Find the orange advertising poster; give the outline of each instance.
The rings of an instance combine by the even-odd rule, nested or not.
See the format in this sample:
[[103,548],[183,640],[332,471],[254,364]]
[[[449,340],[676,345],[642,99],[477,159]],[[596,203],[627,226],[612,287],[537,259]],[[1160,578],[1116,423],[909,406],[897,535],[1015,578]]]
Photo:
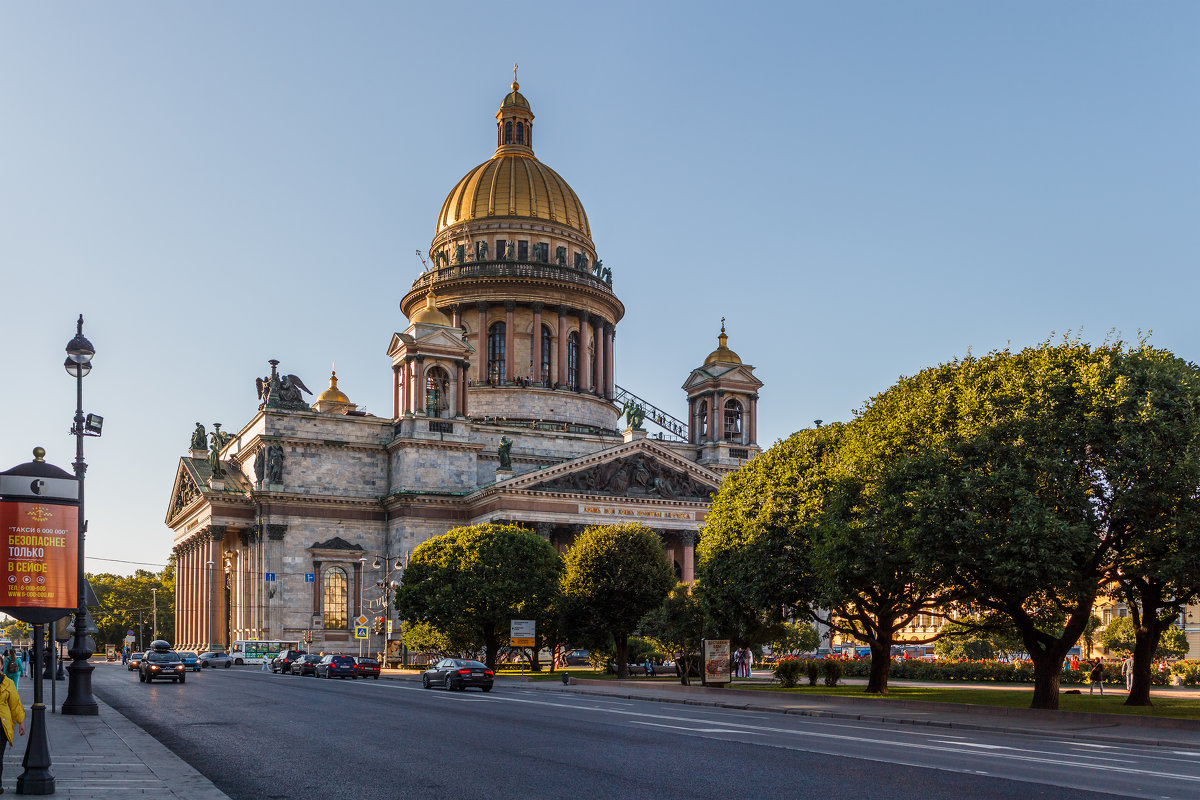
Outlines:
[[0,531],[3,535],[3,557],[0,569],[0,607],[38,609],[75,609],[78,599],[78,511],[77,507],[42,503],[0,501]]

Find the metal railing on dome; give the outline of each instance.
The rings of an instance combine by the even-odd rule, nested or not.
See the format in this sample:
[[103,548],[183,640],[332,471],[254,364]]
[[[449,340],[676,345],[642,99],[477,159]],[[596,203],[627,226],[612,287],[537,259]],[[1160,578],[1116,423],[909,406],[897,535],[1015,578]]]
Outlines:
[[528,278],[561,281],[590,287],[612,293],[612,288],[605,281],[588,272],[556,264],[528,261],[493,260],[469,262],[463,264],[431,267],[413,282],[412,288],[417,289],[430,285],[455,280],[475,278]]
[[646,419],[662,429],[671,441],[687,442],[688,429],[687,424],[670,414],[619,385],[615,385],[616,391],[613,400],[619,407],[623,407],[627,400],[643,407]]

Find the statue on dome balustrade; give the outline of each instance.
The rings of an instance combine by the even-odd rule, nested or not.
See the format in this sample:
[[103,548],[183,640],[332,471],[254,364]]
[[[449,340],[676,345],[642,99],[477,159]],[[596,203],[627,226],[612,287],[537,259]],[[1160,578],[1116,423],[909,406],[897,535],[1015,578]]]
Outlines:
[[506,247],[504,256],[505,260],[511,261],[515,259],[515,241],[510,240],[506,243]]
[[476,243],[476,261],[487,261],[489,258],[489,246],[487,240]]
[[455,250],[454,261],[452,262],[456,265],[462,265],[465,261],[465,244],[457,244]]
[[191,450],[199,450],[208,451],[208,440],[205,428],[202,423],[197,422],[191,437]]
[[556,262],[558,266],[562,267],[566,266],[567,251],[565,246],[558,246],[556,249]]

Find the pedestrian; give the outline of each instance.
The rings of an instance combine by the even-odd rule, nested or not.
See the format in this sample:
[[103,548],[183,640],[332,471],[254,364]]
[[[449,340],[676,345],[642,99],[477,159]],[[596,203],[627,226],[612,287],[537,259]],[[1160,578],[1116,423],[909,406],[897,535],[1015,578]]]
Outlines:
[[262,661],[262,672],[271,672],[271,661],[270,654],[263,654]]
[[1103,696],[1103,689],[1104,669],[1101,661],[1097,657],[1090,672],[1089,696],[1093,694],[1095,688],[1099,687],[1100,696]]
[[[20,736],[25,736],[25,710],[22,704],[15,684],[4,676],[0,676],[0,722],[3,728],[4,738],[0,739],[0,775],[1,777],[4,758],[3,750],[4,744],[13,745],[14,722],[17,724]],[[0,787],[0,794],[4,791]]]
[[1127,653],[1127,657],[1122,661],[1121,668],[1121,675],[1125,678],[1127,691],[1132,691],[1133,675],[1133,658],[1131,653]]
[[14,687],[18,686],[21,675],[20,665],[18,659],[10,648],[6,653],[3,664],[3,669],[5,676],[9,678],[13,683]]

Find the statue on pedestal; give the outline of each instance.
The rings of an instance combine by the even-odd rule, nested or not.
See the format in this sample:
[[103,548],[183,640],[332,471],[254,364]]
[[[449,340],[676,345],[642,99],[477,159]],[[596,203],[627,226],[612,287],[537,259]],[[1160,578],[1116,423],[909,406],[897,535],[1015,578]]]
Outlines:
[[201,423],[197,422],[196,427],[192,433],[190,449],[195,450],[208,451],[208,441],[205,428]]
[[510,452],[513,442],[502,434],[498,449],[498,454],[500,463],[499,470],[512,471]]

